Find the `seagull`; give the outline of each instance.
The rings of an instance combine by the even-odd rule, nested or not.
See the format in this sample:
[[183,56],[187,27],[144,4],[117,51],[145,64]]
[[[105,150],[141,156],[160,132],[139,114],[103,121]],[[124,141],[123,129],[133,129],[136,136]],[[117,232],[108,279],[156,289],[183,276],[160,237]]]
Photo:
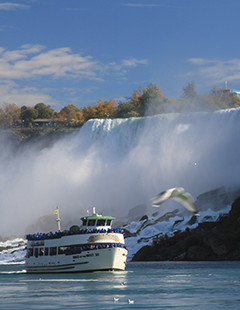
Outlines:
[[134,300],[128,299],[128,303],[130,304],[134,304]]
[[116,297],[115,297],[113,298],[114,302],[116,302],[120,299]]
[[195,216],[199,216],[198,212],[195,205],[194,200],[190,193],[186,192],[185,192],[184,188],[180,187],[174,187],[176,188],[171,188],[160,193],[156,196],[152,198],[152,206],[155,207],[159,207],[162,203],[171,198],[172,198],[183,205],[184,207],[193,213],[194,213]]
[[124,285],[126,284],[126,282],[122,282],[119,284]]

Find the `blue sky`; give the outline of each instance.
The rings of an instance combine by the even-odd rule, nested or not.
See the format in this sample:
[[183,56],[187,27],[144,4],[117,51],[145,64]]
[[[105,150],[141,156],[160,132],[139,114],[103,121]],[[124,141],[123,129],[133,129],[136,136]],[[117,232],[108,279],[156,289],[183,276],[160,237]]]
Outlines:
[[190,82],[194,81],[198,92],[203,93],[209,92],[213,86],[223,87],[226,79],[230,88],[240,89],[240,24],[239,20],[240,0],[95,0],[26,0],[0,1],[0,107],[5,103],[32,106],[42,101],[58,110],[71,103],[81,107],[92,104],[100,99],[107,100],[114,99],[127,101],[126,97],[131,96],[134,90],[140,87],[144,88],[152,82],[157,84],[167,98],[179,98],[182,94],[182,89]]

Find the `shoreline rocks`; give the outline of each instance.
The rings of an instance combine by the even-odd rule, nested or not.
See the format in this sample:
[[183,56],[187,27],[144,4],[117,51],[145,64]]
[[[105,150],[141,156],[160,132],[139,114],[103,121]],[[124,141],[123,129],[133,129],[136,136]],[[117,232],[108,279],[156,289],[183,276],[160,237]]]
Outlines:
[[154,242],[152,246],[146,246],[140,249],[133,257],[132,261],[210,261],[233,260],[240,260],[240,197],[233,202],[231,210],[228,215],[221,216],[217,222],[208,222],[200,223],[196,229],[191,230],[187,228],[184,232],[180,232],[171,237],[162,238]]

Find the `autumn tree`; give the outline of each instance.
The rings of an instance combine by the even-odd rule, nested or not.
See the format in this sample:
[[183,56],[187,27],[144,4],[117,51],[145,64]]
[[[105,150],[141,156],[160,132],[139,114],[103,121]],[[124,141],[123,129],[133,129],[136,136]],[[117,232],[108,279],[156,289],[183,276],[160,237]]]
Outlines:
[[95,107],[91,106],[86,106],[88,107],[85,107],[82,109],[83,115],[85,122],[89,120],[89,119],[93,119],[97,118],[97,112]]
[[3,127],[7,126],[7,124],[8,126],[6,117],[5,113],[1,107],[0,110],[0,126]]
[[135,111],[139,111],[141,102],[141,97],[143,94],[143,92],[141,88],[139,86],[139,88],[134,90],[132,96],[129,97],[130,102],[133,106]]
[[1,120],[4,125],[12,127],[17,126],[21,124],[21,116],[20,118],[21,113],[19,108],[14,104],[5,104],[2,110],[1,111]]
[[73,104],[66,106],[57,114],[58,119],[63,122],[73,123],[77,124],[76,123],[82,124],[84,121],[83,113],[81,108],[78,107]]
[[113,118],[116,116],[117,108],[117,104],[115,99],[111,99],[110,101],[103,101],[100,99],[96,105],[96,117],[99,118]]

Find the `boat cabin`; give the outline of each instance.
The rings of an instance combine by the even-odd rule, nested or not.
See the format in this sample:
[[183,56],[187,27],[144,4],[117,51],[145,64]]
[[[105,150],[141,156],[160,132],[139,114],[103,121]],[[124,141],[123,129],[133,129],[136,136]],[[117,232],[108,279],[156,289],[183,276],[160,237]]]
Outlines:
[[112,222],[115,218],[111,216],[104,216],[95,212],[95,209],[93,209],[93,214],[90,216],[83,217],[81,218],[82,222],[82,227],[80,228],[86,228],[91,230],[94,229],[104,229],[106,230],[111,229],[112,223]]

